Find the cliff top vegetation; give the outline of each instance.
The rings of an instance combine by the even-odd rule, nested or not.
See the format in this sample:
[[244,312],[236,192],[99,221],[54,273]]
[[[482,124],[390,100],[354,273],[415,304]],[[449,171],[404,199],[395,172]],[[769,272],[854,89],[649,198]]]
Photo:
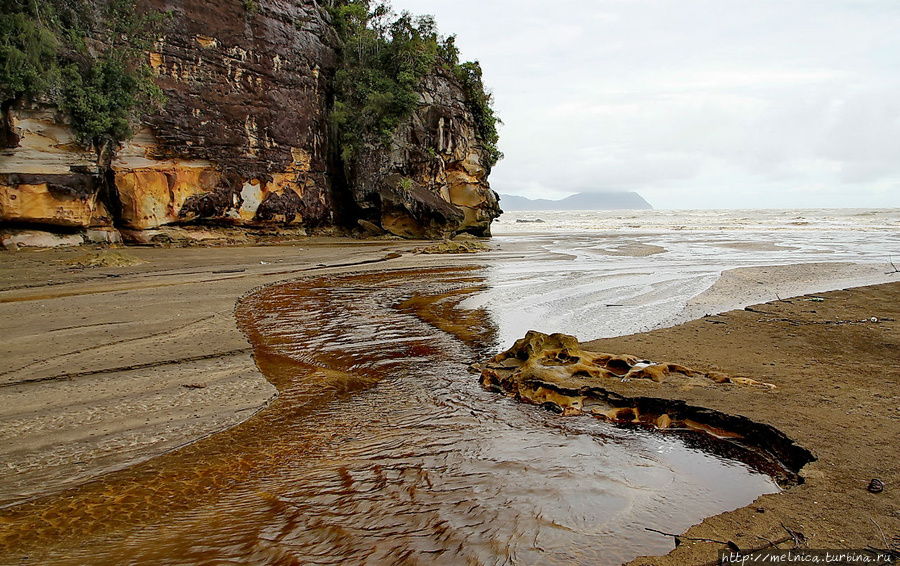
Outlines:
[[153,82],[143,56],[164,16],[158,13],[142,13],[136,10],[134,0],[5,0],[0,6],[0,100],[9,101],[24,97],[32,100],[45,98],[57,104],[67,115],[81,142],[93,146],[101,157],[112,142],[124,140],[132,134],[132,125],[140,114],[163,105],[164,98],[158,86]]
[[[6,0],[0,4],[0,102],[44,99],[56,104],[66,115],[84,146],[93,146],[102,160],[108,149],[131,136],[133,126],[143,113],[163,107],[164,95],[154,82],[144,56],[166,15],[136,9],[136,0]],[[490,167],[502,158],[491,94],[484,87],[479,62],[460,62],[454,36],[440,36],[433,16],[414,16],[408,12],[396,14],[388,3],[377,0],[331,0],[327,8],[343,45],[336,81],[332,121],[337,127],[343,159],[348,160],[359,154],[367,143],[387,142],[397,127],[418,106],[423,78],[439,69],[455,74],[465,92],[467,104],[475,119],[477,137],[482,144]],[[237,0],[248,10],[259,10],[257,0]]]
[[398,125],[413,112],[419,103],[422,80],[439,67],[456,75],[465,92],[467,104],[475,119],[477,137],[484,147],[490,167],[502,158],[498,145],[499,138],[497,127],[500,122],[492,109],[492,95],[483,87],[481,67],[477,61],[460,63],[454,36],[440,36],[433,16],[415,16],[405,11],[397,15],[388,3],[377,0],[335,0],[329,7],[337,32],[343,43],[340,66],[336,76],[336,91],[332,120],[338,128],[343,159],[348,160],[359,154],[366,144],[379,142],[387,144]]

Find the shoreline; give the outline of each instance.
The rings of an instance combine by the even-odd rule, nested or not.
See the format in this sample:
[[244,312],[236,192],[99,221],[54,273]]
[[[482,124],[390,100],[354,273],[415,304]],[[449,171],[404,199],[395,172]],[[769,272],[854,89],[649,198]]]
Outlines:
[[873,263],[867,264],[845,262],[831,263],[812,262],[781,265],[733,268],[723,271],[713,285],[689,300],[681,313],[673,320],[667,321],[666,326],[672,326],[714,314],[718,314],[752,305],[806,295],[856,287],[861,287],[893,282],[899,280],[898,273],[886,273],[882,265]]
[[[0,254],[4,274],[0,296],[9,367],[0,374],[1,435],[6,459],[12,454],[37,466],[3,477],[4,487],[17,475],[19,499],[48,494],[29,490],[56,484],[51,493],[164,453],[242,422],[266,406],[276,393],[254,365],[246,338],[238,330],[232,313],[240,297],[260,287],[303,276],[440,265],[485,263],[478,257],[410,255],[422,242],[320,240],[285,246],[234,248],[128,248],[117,250],[146,264],[74,269],[66,261],[85,253],[84,249]],[[721,347],[744,349],[752,342],[752,332],[741,341],[731,335],[734,328],[754,328],[746,310],[696,320],[677,327],[590,342],[600,348],[728,371],[777,383],[779,378],[763,363],[739,365],[739,354]],[[783,407],[763,411],[756,391],[729,392],[723,400],[699,391],[673,390],[666,395],[732,414],[752,413],[809,449],[801,438],[814,437],[822,422],[810,417],[799,423],[783,420]],[[726,271],[720,279],[729,279],[697,304],[710,305],[710,296],[729,297],[727,283],[741,288],[761,270],[772,270],[776,279],[796,274],[807,263],[790,266],[748,268]],[[632,564],[684,564],[715,556],[699,542],[690,552],[685,543],[669,556],[636,559]],[[689,530],[688,536],[715,538],[723,535],[742,509],[707,519]],[[818,284],[841,269],[845,278],[835,277],[835,288],[859,273],[859,265],[823,264],[814,273]],[[805,468],[806,484],[784,493],[807,490],[825,477],[821,460]],[[798,520],[778,504],[783,494],[765,502],[767,519]],[[738,518],[747,537],[775,536],[755,523]],[[754,356],[774,359],[780,348],[761,344]],[[881,478],[888,486],[882,498],[887,501],[897,468],[888,468]],[[886,434],[888,443],[900,429],[900,405]],[[792,403],[797,393],[780,386],[774,396]],[[11,444],[30,418],[33,434]],[[885,532],[900,533],[900,524],[878,520]],[[773,305],[830,306],[830,298],[823,303],[779,302]],[[895,286],[859,292],[898,295]],[[140,397],[152,382],[156,404]],[[807,367],[797,360],[779,360],[779,366]],[[893,321],[875,325],[880,331],[893,332]],[[797,327],[774,331],[780,341]],[[120,340],[108,342],[109,331],[121,333]],[[71,447],[68,453],[59,454],[59,446]],[[900,400],[900,392],[890,388],[889,393]],[[40,403],[23,402],[39,396]],[[698,335],[703,342],[692,350]],[[51,442],[34,443],[38,436]]]

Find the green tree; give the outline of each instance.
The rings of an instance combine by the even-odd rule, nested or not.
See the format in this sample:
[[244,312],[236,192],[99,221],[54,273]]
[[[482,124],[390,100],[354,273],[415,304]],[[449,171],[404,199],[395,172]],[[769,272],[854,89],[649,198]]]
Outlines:
[[[0,7],[0,98],[9,99],[23,93],[31,93],[38,94],[46,92],[54,82],[58,47],[57,37],[42,20],[38,3],[27,3],[11,0]],[[43,14],[45,19],[49,14]]]
[[6,0],[0,9],[0,96],[4,100],[49,96],[69,116],[81,142],[94,147],[101,155],[111,142],[123,141],[132,135],[132,124],[150,109],[161,108],[164,98],[142,58],[163,18],[162,13],[142,13],[135,8],[135,0]]
[[369,0],[337,0],[330,8],[334,24],[343,43],[340,65],[336,74],[336,94],[331,119],[338,128],[343,159],[349,160],[360,153],[367,144],[380,142],[386,145],[401,122],[410,116],[419,103],[422,80],[439,66],[455,72],[463,83],[470,107],[478,124],[476,129],[480,139],[488,149],[492,166],[502,155],[496,148],[498,137],[496,128],[497,120],[491,107],[491,95],[485,92],[481,79],[481,70],[477,63],[460,64],[454,36],[440,37],[433,16],[414,16],[407,11],[396,15],[387,3]]

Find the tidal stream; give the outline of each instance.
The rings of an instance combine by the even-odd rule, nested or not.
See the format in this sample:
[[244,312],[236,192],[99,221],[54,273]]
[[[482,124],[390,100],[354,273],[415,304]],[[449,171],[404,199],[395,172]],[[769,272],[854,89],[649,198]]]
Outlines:
[[468,364],[494,354],[502,331],[487,311],[464,309],[459,305],[485,287],[485,272],[479,268],[401,271],[312,278],[265,288],[246,297],[237,308],[238,323],[253,345],[258,366],[280,391],[276,401],[244,424],[172,453],[68,491],[9,510],[0,549],[14,552],[0,559],[20,564],[617,564],[643,554],[664,554],[673,548],[673,539],[645,529],[678,533],[706,517],[751,503],[758,495],[779,490],[769,476],[694,445],[691,439],[659,431],[621,428],[587,417],[565,418],[481,389]]

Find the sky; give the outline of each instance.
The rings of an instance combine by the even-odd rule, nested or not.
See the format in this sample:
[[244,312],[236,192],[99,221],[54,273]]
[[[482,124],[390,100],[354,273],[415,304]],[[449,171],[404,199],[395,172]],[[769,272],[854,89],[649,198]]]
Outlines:
[[498,193],[556,199],[580,192],[636,191],[658,209],[735,208],[900,207],[900,0],[392,0],[394,10],[434,15],[442,35],[456,34],[462,59],[481,61],[485,84],[493,91],[495,112],[502,120],[500,148],[506,155],[489,176],[492,187]]

